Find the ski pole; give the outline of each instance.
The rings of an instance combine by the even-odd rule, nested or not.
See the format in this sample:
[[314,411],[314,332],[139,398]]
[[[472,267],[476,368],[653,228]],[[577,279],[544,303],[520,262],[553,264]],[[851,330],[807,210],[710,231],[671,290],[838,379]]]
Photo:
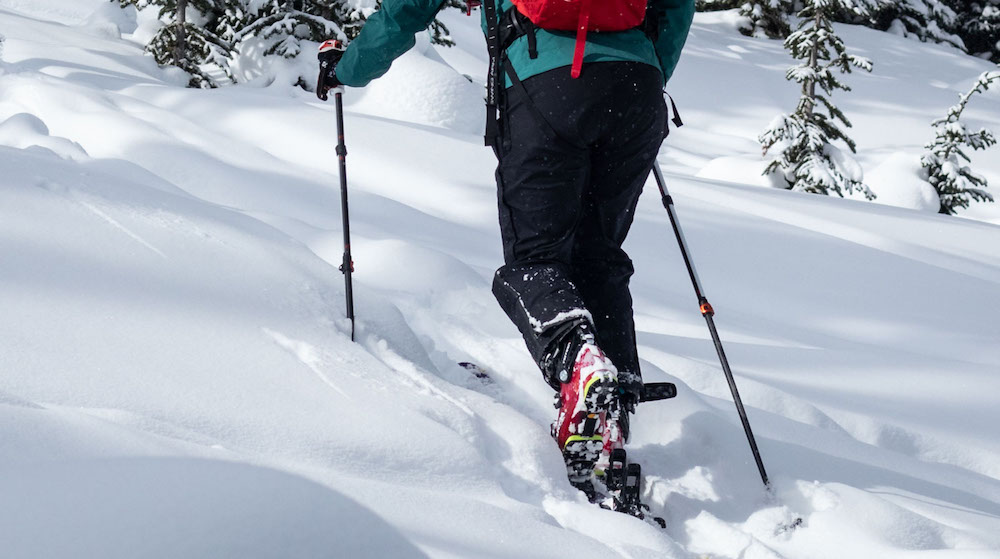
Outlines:
[[346,313],[351,322],[351,341],[355,340],[355,323],[352,280],[353,266],[350,245],[350,229],[346,167],[346,158],[347,152],[344,135],[343,98],[344,89],[333,73],[346,49],[346,44],[337,38],[326,41],[320,45],[318,56],[320,68],[316,92],[319,99],[326,102],[328,91],[332,89],[335,95],[336,119],[338,139],[336,150],[338,157],[341,194],[341,207],[344,248],[342,262],[338,269],[345,275]]
[[658,164],[654,163],[653,172],[660,191],[663,205],[667,212],[680,248],[681,253],[694,288],[701,313],[705,318],[730,389],[761,478],[766,488],[770,491],[771,487],[747,416],[713,319],[714,309],[704,294],[675,211],[672,199],[666,187],[665,182]]
[[344,134],[343,101],[343,87],[334,88],[335,99],[338,141],[336,152],[338,156],[341,194],[341,201],[344,247],[342,262],[339,269],[345,275],[346,312],[351,322],[351,340],[354,341],[355,335],[355,322],[352,281],[353,263],[351,255],[349,210],[346,171],[346,158],[347,152]]

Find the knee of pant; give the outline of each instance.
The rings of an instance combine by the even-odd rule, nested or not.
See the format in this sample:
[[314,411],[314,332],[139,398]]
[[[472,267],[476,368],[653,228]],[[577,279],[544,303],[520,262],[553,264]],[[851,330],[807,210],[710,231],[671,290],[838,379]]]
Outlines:
[[570,269],[575,281],[582,282],[602,282],[618,280],[626,280],[634,274],[634,267],[632,261],[622,253],[619,257],[574,259]]

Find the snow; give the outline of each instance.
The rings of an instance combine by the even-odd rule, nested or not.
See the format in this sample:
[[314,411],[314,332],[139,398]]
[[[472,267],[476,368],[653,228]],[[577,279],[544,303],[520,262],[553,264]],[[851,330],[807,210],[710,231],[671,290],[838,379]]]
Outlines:
[[778,188],[787,188],[787,182],[778,174],[764,174],[768,162],[759,157],[739,156],[723,156],[710,161],[695,174],[696,177],[716,181],[730,182],[755,185],[756,186]]
[[427,557],[378,515],[346,496],[327,487],[275,470],[234,462],[167,457],[161,458],[113,458],[36,467],[0,481],[5,498],[19,506],[0,509],[0,525],[18,537],[5,539],[5,557],[78,557],[82,549],[91,557],[118,558],[230,557],[234,556],[273,557],[367,556],[376,557]]
[[364,88],[351,92],[356,99],[352,108],[359,113],[453,129],[468,135],[480,134],[485,120],[482,87],[459,74],[440,57],[432,47],[427,33],[418,36],[418,44],[394,63],[395,69]]
[[[131,16],[108,9],[104,0],[0,0],[0,27],[5,37],[0,93],[0,532],[5,557],[686,557],[815,559],[855,557],[980,559],[1000,557],[1000,440],[997,436],[1000,353],[1000,208],[977,203],[959,218],[929,213],[913,176],[934,121],[991,65],[947,47],[851,27],[838,27],[849,48],[876,60],[875,72],[846,78],[855,91],[837,99],[853,123],[861,167],[883,205],[761,187],[757,135],[776,114],[791,110],[799,93],[783,76],[791,62],[777,42],[740,36],[724,14],[699,14],[671,89],[687,124],[669,137],[659,157],[775,489],[764,493],[655,187],[643,196],[627,247],[638,269],[632,283],[645,380],[677,382],[677,399],[640,406],[629,451],[647,473],[644,499],[669,524],[666,530],[591,506],[569,484],[547,426],[554,416],[549,389],[489,291],[501,257],[491,154],[482,144],[480,94],[485,65],[478,20],[456,13],[444,17],[459,45],[451,50],[423,45],[397,61],[384,80],[345,95],[358,339],[352,344],[344,312],[338,177],[332,104],[275,81],[209,91],[184,89],[177,71],[158,69],[130,33]],[[1000,129],[1000,96],[990,93],[969,104],[969,126]],[[1000,185],[1000,159],[990,150],[973,154],[972,168]],[[491,371],[492,383],[471,376],[457,361],[474,361]],[[805,522],[791,532],[775,530],[798,517]]]
[[892,155],[875,168],[868,172],[866,181],[877,195],[875,202],[915,210],[936,213],[940,207],[940,200],[934,188],[925,180],[921,178],[922,167],[918,158],[902,152]]

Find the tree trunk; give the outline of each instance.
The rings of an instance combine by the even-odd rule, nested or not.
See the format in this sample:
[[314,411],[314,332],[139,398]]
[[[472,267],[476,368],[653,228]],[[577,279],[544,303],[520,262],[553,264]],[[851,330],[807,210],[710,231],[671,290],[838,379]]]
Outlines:
[[174,56],[176,62],[180,67],[184,67],[187,57],[186,20],[186,9],[188,0],[177,0],[177,30]]
[[[809,79],[803,85],[803,94],[810,100],[806,107],[806,114],[811,116],[815,105],[815,99],[816,79]],[[818,70],[818,57],[819,45],[818,41],[813,43],[810,50],[809,66],[814,72]],[[815,6],[815,12],[813,24],[814,26],[814,31],[819,30],[822,22],[823,9]],[[814,36],[818,36],[817,32]]]

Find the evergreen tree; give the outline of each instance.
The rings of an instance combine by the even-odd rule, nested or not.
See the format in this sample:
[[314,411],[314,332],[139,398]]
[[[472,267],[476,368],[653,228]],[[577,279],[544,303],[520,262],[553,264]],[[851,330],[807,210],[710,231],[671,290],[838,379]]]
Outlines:
[[738,30],[743,34],[749,36],[756,36],[760,33],[769,38],[786,38],[791,30],[786,16],[795,13],[793,0],[696,0],[696,11],[716,11],[734,9],[738,8],[741,19]]
[[[133,5],[138,9],[155,8],[164,24],[146,47],[160,65],[172,65],[182,68],[191,75],[190,86],[215,87],[221,80],[235,82],[230,64],[240,55],[246,53],[246,42],[252,38],[260,39],[254,46],[264,45],[259,55],[292,58],[302,54],[304,41],[320,42],[333,37],[350,40],[359,34],[366,19],[364,10],[353,0],[110,0],[124,6]],[[435,18],[429,26],[432,43],[449,46],[454,45],[444,24]],[[466,8],[465,0],[444,0],[444,8]],[[310,76],[299,76],[299,86],[306,87]]]
[[860,21],[854,14],[847,14],[841,21],[862,24],[880,30],[890,30],[907,36],[912,35],[923,41],[931,41],[950,44],[964,50],[965,45],[956,32],[957,14],[942,0],[877,0],[868,16]]
[[[366,20],[365,13],[356,3],[345,0],[229,0],[232,5],[223,18],[217,31],[223,39],[231,37],[239,51],[247,39],[254,38],[260,39],[265,44],[261,55],[294,58],[302,52],[303,41],[320,42],[330,38],[352,40],[359,34]],[[454,46],[444,25],[435,18],[429,28],[432,42],[446,46]],[[444,6],[465,8],[465,4],[457,0],[445,0]],[[311,75],[298,77],[298,85],[306,88]]]
[[705,12],[727,10],[737,8],[742,2],[742,0],[696,0],[696,10]]
[[935,132],[935,140],[926,146],[929,151],[921,159],[924,177],[937,191],[941,202],[940,213],[954,215],[958,208],[968,208],[970,199],[993,202],[993,197],[984,190],[988,185],[985,178],[974,173],[966,164],[971,160],[962,148],[969,147],[975,150],[986,149],[998,142],[992,132],[986,129],[982,129],[976,132],[969,132],[960,118],[969,101],[975,94],[984,92],[994,83],[1000,82],[1000,70],[983,74],[971,90],[960,97],[960,102],[950,108],[946,117],[932,122]]
[[786,79],[801,84],[802,94],[795,111],[790,115],[779,115],[759,137],[765,155],[773,148],[780,148],[780,154],[766,167],[765,174],[781,171],[789,189],[824,194],[836,193],[840,196],[858,190],[871,200],[875,195],[863,184],[860,166],[849,156],[831,143],[837,140],[843,141],[853,153],[857,145],[838,127],[837,120],[847,127],[851,126],[849,119],[828,99],[835,89],[850,91],[849,87],[838,80],[834,70],[849,74],[853,66],[870,72],[873,63],[864,58],[847,54],[844,44],[831,25],[831,18],[837,10],[848,9],[865,16],[870,5],[862,0],[807,0],[804,9],[798,14],[801,19],[798,29],[785,40],[785,46],[794,58],[804,62],[787,70]]
[[[431,34],[431,43],[450,47],[455,45],[454,41],[451,39],[449,30],[439,19],[435,18],[428,29]],[[445,0],[442,5],[442,9],[455,8],[463,10],[467,10],[467,0]]]
[[[301,40],[320,42],[333,37],[352,40],[359,34],[366,19],[364,13],[355,3],[344,0],[232,0],[237,6],[227,21],[227,27],[221,31],[225,35],[231,33],[237,41],[250,36],[260,37],[271,42],[264,55],[297,56],[301,50]],[[433,43],[448,46],[454,45],[444,24],[435,18],[429,28]],[[459,0],[445,0],[444,8],[465,8],[465,3]]]
[[793,5],[791,0],[744,0],[739,7],[739,14],[744,18],[739,30],[743,35],[754,36],[761,32],[766,36],[773,39],[782,38],[787,38],[791,31],[787,18],[788,14],[793,13]]
[[[950,44],[962,49],[977,54],[986,54],[997,60],[1000,46],[1000,0],[857,0],[853,2],[835,2],[830,12],[833,21],[861,25],[883,31],[889,31],[908,36],[914,36],[923,41],[931,41]],[[742,20],[739,29],[744,35],[755,36],[761,33],[771,38],[786,37],[789,31],[788,16],[810,3],[803,0],[696,0],[696,8],[699,12],[738,9]],[[866,9],[860,11],[853,9],[860,2]]]
[[950,44],[978,56],[1000,62],[1000,0],[875,0],[875,5],[866,19],[860,21],[855,14],[841,13],[837,21],[862,24],[880,30],[889,30],[915,36],[921,39]]
[[233,52],[232,44],[222,39],[214,30],[216,21],[221,17],[232,0],[117,0],[121,6],[133,5],[140,9],[151,7],[159,9],[158,15],[164,25],[147,44],[146,51],[153,55],[158,64],[179,67],[191,75],[189,87],[217,87],[217,79],[210,74],[208,70],[215,70],[229,81],[234,81],[228,65]]
[[954,25],[955,32],[962,38],[969,53],[991,59],[995,62],[1000,62],[1000,0],[945,0],[957,13],[956,21]]
[[301,40],[320,42],[330,38],[352,39],[357,35],[364,20],[359,10],[352,8],[345,2],[334,2],[318,0],[238,0],[237,9],[234,13],[235,21],[227,21],[224,33],[232,33],[238,42],[253,35],[269,42],[263,55],[278,55],[288,58],[297,56],[301,51]]

